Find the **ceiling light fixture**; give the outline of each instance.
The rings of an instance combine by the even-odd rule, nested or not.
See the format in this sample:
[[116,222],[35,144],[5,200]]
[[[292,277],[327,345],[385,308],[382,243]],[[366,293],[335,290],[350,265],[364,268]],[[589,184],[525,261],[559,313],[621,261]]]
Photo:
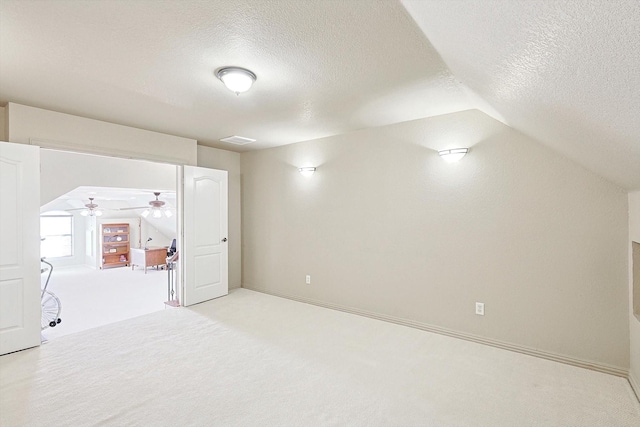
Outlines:
[[167,218],[171,218],[173,215],[171,211],[167,208],[155,207],[145,209],[141,214],[144,218],[147,218],[151,213],[151,217],[157,219],[162,218],[163,214]]
[[303,176],[308,177],[313,175],[316,170],[316,168],[314,167],[302,167],[298,169],[298,170]]
[[102,216],[103,212],[98,210],[96,210],[90,209],[92,210],[87,209],[80,212],[80,215],[83,216]]
[[258,77],[251,71],[240,67],[225,67],[216,71],[216,75],[225,85],[229,89],[238,95],[249,90]]
[[154,192],[156,199],[149,202],[150,207],[140,207],[122,208],[119,210],[145,209],[141,214],[142,218],[147,218],[151,213],[151,217],[157,219],[162,218],[163,214],[167,218],[172,218],[173,214],[168,206],[166,206],[164,201],[159,200],[160,192]]
[[451,163],[456,162],[463,158],[467,154],[469,150],[468,148],[457,148],[453,149],[442,150],[438,152],[439,156],[443,158],[447,162]]
[[89,203],[85,205],[85,207],[80,213],[81,216],[100,216],[103,214],[101,210],[97,210],[98,206],[97,204],[93,203],[94,198],[89,197]]

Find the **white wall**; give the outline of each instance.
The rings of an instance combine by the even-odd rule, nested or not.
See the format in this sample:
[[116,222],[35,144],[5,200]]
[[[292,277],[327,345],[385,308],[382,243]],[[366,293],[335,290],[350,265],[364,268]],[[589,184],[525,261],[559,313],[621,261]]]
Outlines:
[[38,146],[99,154],[152,160],[180,164],[197,165],[197,142],[191,139],[164,134],[51,111],[8,102],[8,142],[27,144],[32,143]]
[[[630,344],[630,373],[631,381],[637,393],[640,397],[640,320],[634,315],[632,303],[633,301],[633,266],[631,248],[629,250],[629,300]],[[629,194],[629,231],[630,241],[636,242],[640,243],[640,192],[634,192]],[[640,271],[636,271],[635,274],[640,276]]]
[[101,255],[100,249],[97,242],[101,240],[99,235],[100,231],[98,226],[96,217],[88,217],[85,223],[85,231],[84,235],[85,243],[84,247],[85,249],[85,253],[84,264],[93,268],[99,268],[99,258]]
[[176,191],[176,166],[146,161],[115,158],[74,153],[43,149],[41,153],[41,206],[80,186],[108,187],[142,189],[152,189],[160,191]]
[[[171,243],[174,238],[178,238],[175,229],[173,234],[169,235],[165,234],[159,229],[151,222],[147,221],[146,219],[142,219],[141,226],[141,247],[144,247],[146,242],[149,237],[153,239],[149,242],[148,241],[147,247],[168,247]],[[132,245],[132,247],[137,247],[137,239],[135,242],[135,246]],[[175,216],[170,219],[175,220]]]
[[233,152],[202,146],[198,146],[198,166],[208,168],[228,171],[228,202],[229,234],[228,238],[229,256],[229,288],[237,288],[241,286],[242,280],[241,225],[241,186],[240,163],[240,154]]
[[[474,337],[594,365],[624,373],[629,365],[628,276],[628,204],[626,191],[480,112],[469,111],[242,154],[243,287],[250,288],[435,327]],[[471,145],[471,152],[458,164],[446,164],[434,150]],[[297,166],[318,166],[317,173],[308,179],[298,174]],[[474,315],[476,301],[486,303],[486,316]],[[312,285],[305,285],[306,274],[312,275]]]

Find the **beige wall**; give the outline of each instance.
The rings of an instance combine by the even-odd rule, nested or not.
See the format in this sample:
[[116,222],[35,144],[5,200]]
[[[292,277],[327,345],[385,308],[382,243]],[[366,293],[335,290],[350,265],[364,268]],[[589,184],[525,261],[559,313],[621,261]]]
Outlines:
[[[629,310],[630,334],[630,356],[631,360],[630,373],[631,379],[638,395],[640,396],[640,320],[633,313],[632,303],[629,303]],[[634,192],[629,194],[629,221],[630,241],[632,241],[640,243],[640,192]],[[631,251],[630,253],[629,285],[630,295],[630,301],[633,301],[632,295],[633,285],[633,267],[631,259]],[[636,271],[635,274],[640,276],[640,271]]]
[[8,141],[8,139],[6,133],[6,128],[5,124],[6,120],[6,108],[4,107],[0,107],[0,140],[3,141]]
[[[628,232],[627,195],[622,189],[477,111],[468,111],[270,149],[242,154],[243,286],[412,321],[596,364],[627,370],[629,365],[629,342],[627,249]],[[471,153],[457,164],[445,164],[433,150],[471,145]],[[319,167],[311,178],[301,177],[296,168],[305,164]],[[486,316],[474,315],[475,302],[485,302]],[[305,285],[306,274],[312,275],[312,285]]]
[[39,145],[43,147],[63,149],[99,154],[145,159],[178,164],[197,165],[197,155],[196,140],[164,134],[46,110],[13,103],[9,103],[6,108],[8,109],[8,142]]
[[208,168],[228,171],[228,215],[229,221],[228,225],[229,237],[229,288],[239,288],[241,285],[242,270],[241,249],[241,209],[240,154],[234,152],[202,146],[197,146],[198,158],[198,166]]

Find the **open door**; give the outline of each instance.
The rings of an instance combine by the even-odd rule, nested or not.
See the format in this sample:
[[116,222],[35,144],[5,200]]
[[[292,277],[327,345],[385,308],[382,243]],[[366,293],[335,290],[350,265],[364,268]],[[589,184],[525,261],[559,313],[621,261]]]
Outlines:
[[12,143],[0,142],[0,330],[0,355],[40,345],[41,340],[40,267],[40,226],[39,222],[40,202],[40,190],[39,147]]
[[228,294],[228,246],[227,241],[228,219],[228,175],[227,171],[188,166],[183,166],[183,239],[179,254],[182,259],[183,282],[182,305],[188,306]]

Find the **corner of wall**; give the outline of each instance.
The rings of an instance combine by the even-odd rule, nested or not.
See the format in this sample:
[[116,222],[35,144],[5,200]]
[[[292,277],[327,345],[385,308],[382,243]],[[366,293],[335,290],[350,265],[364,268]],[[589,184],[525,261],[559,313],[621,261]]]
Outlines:
[[640,272],[634,272],[633,242],[640,242],[640,191],[629,192],[628,198],[629,208],[629,319],[630,341],[630,358],[629,381],[634,389],[637,396],[640,398],[640,322],[634,314],[634,275],[640,275]]
[[639,380],[634,376],[633,372],[630,371],[628,379],[632,389],[634,392],[639,402],[640,402],[640,380]]
[[7,108],[5,107],[0,107],[0,139],[3,141],[8,141],[8,137],[6,129],[6,122],[7,124],[6,116],[6,112]]

